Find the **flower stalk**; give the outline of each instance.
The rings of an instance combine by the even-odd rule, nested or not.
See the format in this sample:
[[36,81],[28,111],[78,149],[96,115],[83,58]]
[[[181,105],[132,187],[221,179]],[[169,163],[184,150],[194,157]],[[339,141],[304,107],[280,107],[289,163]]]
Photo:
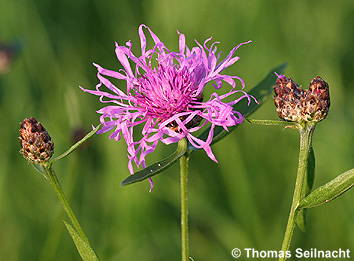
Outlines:
[[84,261],[89,260],[95,261],[99,259],[90,246],[88,239],[84,232],[69,203],[63,191],[59,181],[53,169],[53,163],[66,157],[80,146],[84,142],[95,134],[98,130],[99,126],[94,129],[82,139],[76,143],[65,152],[59,156],[52,160],[50,160],[54,152],[54,145],[49,134],[42,124],[32,117],[33,118],[27,118],[22,121],[19,132],[20,134],[19,139],[21,147],[20,153],[24,156],[25,159],[32,163],[35,168],[50,184],[53,188],[63,208],[71,222],[71,224],[64,222],[67,229],[75,244],[80,255]]
[[[312,145],[312,137],[316,124],[326,118],[329,110],[330,104],[329,85],[319,76],[312,79],[307,90],[303,89],[295,82],[290,78],[285,77],[287,76],[277,74],[278,78],[274,87],[275,96],[274,97],[274,102],[279,117],[285,121],[295,123],[300,135],[300,139],[299,158],[297,175],[293,197],[291,208],[281,250],[283,254],[289,250],[296,222],[302,230],[304,227],[304,214],[298,207],[300,202],[310,191],[312,186],[308,179],[310,175],[309,170],[310,157],[314,160]],[[279,258],[279,261],[286,261],[286,254]],[[299,221],[298,217],[301,217],[301,221]]]
[[[316,123],[310,122],[306,122],[308,123],[299,124],[300,141],[299,156],[297,175],[293,197],[291,208],[286,229],[283,241],[281,250],[284,253],[289,250],[295,226],[295,222],[297,213],[297,208],[300,201],[304,198],[306,193],[305,189],[306,189],[305,183],[307,179],[308,171],[308,163],[311,149],[312,145],[312,138]],[[286,261],[286,255],[283,256],[285,257],[279,258],[279,261]]]
[[189,210],[188,207],[188,182],[189,160],[189,155],[188,150],[180,159],[180,184],[181,206],[181,251],[182,261],[188,261],[189,259],[189,236],[188,215]]
[[48,165],[44,166],[45,172],[45,176],[56,193],[57,197],[59,200],[63,208],[71,222],[73,226],[82,239],[88,243],[89,243],[88,239],[84,232],[69,203],[64,193],[57,177],[54,171],[50,165],[49,163]]

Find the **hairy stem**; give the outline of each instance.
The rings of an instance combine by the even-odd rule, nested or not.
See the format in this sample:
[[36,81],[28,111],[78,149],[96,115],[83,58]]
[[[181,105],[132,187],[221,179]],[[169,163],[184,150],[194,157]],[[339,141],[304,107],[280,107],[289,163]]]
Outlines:
[[58,179],[53,169],[50,166],[45,168],[46,172],[46,176],[49,182],[52,186],[56,193],[59,200],[61,204],[72,224],[81,238],[89,244],[89,243],[88,239],[80,225],[79,222],[70,206],[69,202],[66,198]]
[[[308,165],[308,161],[312,144],[312,136],[315,128],[315,124],[311,123],[306,123],[308,124],[303,124],[299,130],[300,134],[300,141],[299,158],[297,175],[291,208],[286,229],[283,241],[281,250],[285,252],[289,250],[295,226],[295,222],[297,209],[298,205],[301,200],[305,195],[304,190],[304,183],[307,179]],[[279,261],[285,261],[286,259],[285,254],[283,258],[279,258]]]
[[188,216],[188,169],[189,157],[188,152],[180,158],[180,179],[181,211],[181,251],[182,261],[188,261],[189,259],[189,239]]

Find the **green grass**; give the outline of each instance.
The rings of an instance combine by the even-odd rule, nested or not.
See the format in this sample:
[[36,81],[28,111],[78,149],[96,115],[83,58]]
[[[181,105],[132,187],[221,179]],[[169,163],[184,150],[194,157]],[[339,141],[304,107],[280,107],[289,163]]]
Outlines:
[[[0,129],[0,260],[80,260],[63,224],[64,217],[53,192],[49,187],[21,157],[17,140],[19,123],[25,117],[34,116],[44,124],[54,139],[57,156],[72,144],[73,131],[79,127],[89,131],[91,125],[98,122],[96,111],[100,106],[95,97],[82,92],[78,87],[94,88],[97,82],[95,69],[91,64],[96,62],[107,68],[115,68],[118,64],[114,54],[114,40],[123,43],[129,39],[138,45],[137,26],[142,23],[148,24],[168,46],[177,47],[177,29],[186,34],[190,46],[194,39],[201,41],[210,36],[221,42],[220,49],[225,53],[237,43],[251,39],[254,43],[239,50],[241,60],[228,71],[245,78],[249,90],[273,67],[288,61],[287,75],[306,86],[313,77],[320,75],[330,84],[332,102],[328,118],[319,124],[314,136],[316,160],[316,173],[315,188],[354,166],[353,101],[354,97],[353,48],[354,2],[346,0],[332,1],[257,1],[172,0],[134,1],[92,0],[88,1],[0,0],[0,41],[19,41],[22,49],[7,74],[0,75],[0,108],[2,123]],[[213,147],[220,164],[215,164],[202,152],[193,153],[191,160],[190,189],[191,254],[197,260],[231,260],[231,248],[254,247],[260,249],[279,249],[288,216],[296,173],[298,137],[294,131],[270,127],[255,126],[245,123],[231,135]],[[66,191],[71,197],[72,205],[101,260],[179,260],[179,187],[178,164],[168,170],[166,174],[155,177],[155,191],[149,194],[147,181],[122,188],[119,183],[128,175],[125,143],[108,140],[108,135],[100,135],[91,139],[86,147],[57,164],[56,169]],[[297,231],[293,242],[295,247],[329,249],[346,248],[354,246],[353,200],[354,196],[352,191],[328,205],[308,210],[309,224],[307,234]],[[252,118],[277,119],[272,102],[268,101]],[[156,153],[148,157],[149,163],[162,158],[176,147],[161,145]]]

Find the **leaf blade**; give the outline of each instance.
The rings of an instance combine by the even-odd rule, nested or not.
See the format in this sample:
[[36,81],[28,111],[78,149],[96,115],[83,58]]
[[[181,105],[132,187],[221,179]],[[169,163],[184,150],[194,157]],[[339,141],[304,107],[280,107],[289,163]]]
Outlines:
[[[315,156],[314,151],[312,146],[311,145],[310,149],[308,161],[307,166],[307,171],[305,181],[303,185],[303,189],[302,190],[303,194],[302,198],[306,197],[312,190],[314,184],[315,172]],[[306,231],[306,219],[307,209],[299,209],[297,212],[295,219],[296,224],[299,228],[301,230],[304,232]]]
[[[284,71],[287,65],[285,64],[281,64],[270,71],[264,79],[247,93],[251,95],[257,99],[258,104],[254,103],[248,105],[246,100],[243,100],[234,106],[236,110],[240,112],[245,118],[250,115],[258,109],[267,99],[272,92],[272,86],[274,85],[276,78],[274,72],[281,73]],[[218,126],[215,127],[214,132],[213,140],[212,144],[216,143],[226,136],[230,134],[238,125],[230,127],[227,132],[222,127]],[[204,140],[208,137],[210,126],[197,138]],[[191,144],[188,145],[188,150],[199,150],[196,148]]]
[[[270,73],[258,84],[248,93],[253,96],[258,100],[259,104],[253,103],[249,106],[245,100],[244,100],[237,104],[236,110],[240,112],[246,117],[258,109],[261,104],[263,104],[268,97],[272,92],[272,86],[274,85],[276,78],[274,72],[281,73],[285,70],[286,64],[282,64],[272,69]],[[178,152],[180,145],[174,153],[161,161],[155,163],[137,172],[123,180],[120,184],[123,186],[131,184],[142,181],[157,174],[161,172],[173,164],[188,151],[199,150],[185,140],[186,144],[185,150]],[[216,126],[214,130],[214,134],[212,144],[217,142],[234,130],[238,126],[230,127],[229,131],[225,131],[222,127]],[[210,125],[198,138],[204,140],[209,136]]]
[[186,139],[183,139],[178,142],[177,150],[166,158],[147,167],[131,175],[122,181],[121,184],[123,186],[131,184],[142,181],[155,175],[161,172],[173,164],[187,152],[187,143]]
[[344,193],[352,188],[354,184],[354,169],[352,169],[338,176],[329,182],[313,191],[313,192],[304,198],[299,204],[298,209],[315,207],[331,201],[342,195]]
[[95,253],[86,241],[82,239],[76,231],[71,225],[64,221],[63,221],[79,253],[81,257],[84,261],[97,261],[99,260],[96,254]]

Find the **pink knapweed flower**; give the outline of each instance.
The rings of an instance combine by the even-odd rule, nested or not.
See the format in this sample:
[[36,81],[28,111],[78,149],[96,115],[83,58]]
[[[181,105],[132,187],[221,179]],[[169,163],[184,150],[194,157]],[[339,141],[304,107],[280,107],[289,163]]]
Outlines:
[[[100,121],[103,126],[98,133],[102,133],[113,130],[109,137],[118,141],[122,135],[128,145],[129,171],[134,174],[133,162],[139,167],[145,167],[145,156],[154,151],[159,141],[165,144],[175,143],[184,138],[197,148],[203,149],[212,160],[217,161],[210,147],[215,126],[221,126],[225,129],[243,122],[244,117],[232,107],[242,99],[247,98],[249,103],[253,97],[241,90],[237,90],[234,79],[240,81],[243,89],[244,81],[239,77],[220,73],[240,59],[234,54],[239,47],[250,42],[242,43],[233,48],[225,58],[218,62],[221,53],[217,53],[216,41],[208,47],[211,38],[207,39],[202,46],[196,41],[197,46],[191,49],[186,46],[184,34],[179,33],[179,51],[170,51],[160,39],[146,25],[141,25],[138,30],[141,44],[141,55],[134,55],[132,51],[132,44],[129,40],[124,47],[116,43],[115,53],[123,68],[117,71],[105,69],[94,63],[98,70],[97,76],[100,82],[96,85],[96,90],[82,90],[101,97],[100,102],[112,104],[99,109]],[[222,82],[226,82],[231,88],[222,96],[214,93],[207,99],[203,94],[204,89],[210,81],[216,90],[222,88]],[[199,139],[192,134],[202,128],[207,124],[211,124],[209,135],[206,140]],[[118,79],[126,82],[126,90],[124,91],[116,87],[107,77]],[[145,30],[153,39],[153,48],[147,49]],[[137,124],[142,126],[139,138],[134,131]]]

